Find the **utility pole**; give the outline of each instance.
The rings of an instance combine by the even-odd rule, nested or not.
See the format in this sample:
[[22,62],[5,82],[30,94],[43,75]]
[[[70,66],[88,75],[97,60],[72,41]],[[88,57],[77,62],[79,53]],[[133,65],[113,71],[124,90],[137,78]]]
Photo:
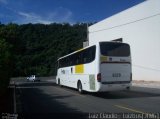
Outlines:
[[[87,24],[87,42],[89,42],[89,34],[88,23]],[[88,45],[89,45],[89,44],[88,43]]]
[[89,34],[88,23],[86,24],[87,28],[86,27],[87,31],[87,37],[85,42],[83,42],[83,48],[89,46]]

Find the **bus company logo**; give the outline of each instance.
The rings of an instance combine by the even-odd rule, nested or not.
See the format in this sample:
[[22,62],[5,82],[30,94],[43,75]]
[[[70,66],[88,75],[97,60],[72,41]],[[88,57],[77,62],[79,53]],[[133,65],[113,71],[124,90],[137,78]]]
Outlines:
[[121,77],[121,73],[114,73],[113,72],[112,77]]

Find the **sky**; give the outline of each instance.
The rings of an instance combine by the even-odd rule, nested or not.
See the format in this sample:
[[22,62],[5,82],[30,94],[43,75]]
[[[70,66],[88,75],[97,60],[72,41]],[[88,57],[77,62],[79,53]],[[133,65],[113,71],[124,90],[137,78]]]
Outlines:
[[37,23],[48,24],[56,22],[59,23],[68,23],[72,24],[82,22],[98,22],[115,14],[131,7],[140,3],[144,1],[145,0],[0,0],[0,23],[4,24],[13,23],[21,24],[34,23],[32,24]]

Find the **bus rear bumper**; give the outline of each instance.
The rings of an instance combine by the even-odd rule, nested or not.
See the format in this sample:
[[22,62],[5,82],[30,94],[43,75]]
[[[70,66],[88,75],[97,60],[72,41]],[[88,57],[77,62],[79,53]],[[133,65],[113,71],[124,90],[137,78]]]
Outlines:
[[128,84],[101,84],[100,89],[99,87],[99,92],[103,92],[114,91],[118,91],[130,89],[128,88],[132,86],[132,84],[130,83],[126,83]]

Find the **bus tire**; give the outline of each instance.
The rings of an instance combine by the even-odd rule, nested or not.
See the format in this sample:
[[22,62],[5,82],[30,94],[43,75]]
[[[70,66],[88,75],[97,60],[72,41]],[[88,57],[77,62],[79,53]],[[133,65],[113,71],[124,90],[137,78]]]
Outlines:
[[78,81],[77,88],[79,93],[82,94],[83,94],[83,90],[82,86],[81,81]]

